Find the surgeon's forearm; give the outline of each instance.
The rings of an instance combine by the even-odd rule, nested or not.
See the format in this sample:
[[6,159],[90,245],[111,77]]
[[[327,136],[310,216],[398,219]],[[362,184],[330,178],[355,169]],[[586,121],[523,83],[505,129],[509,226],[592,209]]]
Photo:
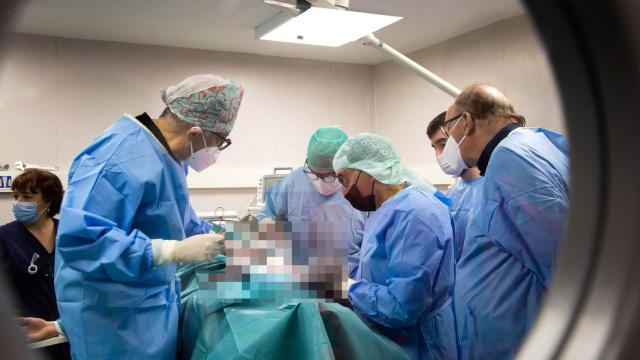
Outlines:
[[361,280],[350,286],[349,291],[349,300],[358,311],[371,319],[384,326],[392,328],[397,328],[410,326],[415,324],[419,314],[423,312],[427,307],[427,301],[424,296],[414,296],[416,300],[421,302],[420,306],[399,300],[407,296],[402,297],[392,293],[389,289],[389,287],[369,282],[365,280]]
[[194,209],[190,207],[189,212],[189,219],[185,226],[185,233],[186,237],[200,234],[204,234],[208,233],[212,231],[212,225],[199,217],[197,215]]
[[128,233],[119,228],[102,224],[98,219],[94,219],[95,223],[89,226],[89,222],[77,226],[58,229],[56,251],[64,262],[64,268],[69,268],[87,275],[108,278],[118,282],[139,283],[146,273],[153,269],[153,261],[151,245],[151,241],[144,233],[137,229]]

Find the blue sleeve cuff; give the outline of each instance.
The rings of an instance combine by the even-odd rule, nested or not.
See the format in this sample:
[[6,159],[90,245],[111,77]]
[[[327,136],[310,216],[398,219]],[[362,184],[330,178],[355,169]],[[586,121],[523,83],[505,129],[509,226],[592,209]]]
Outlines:
[[371,283],[366,280],[361,279],[349,287],[349,300],[358,311],[367,316],[372,317],[376,316],[378,313],[375,295],[378,285]]

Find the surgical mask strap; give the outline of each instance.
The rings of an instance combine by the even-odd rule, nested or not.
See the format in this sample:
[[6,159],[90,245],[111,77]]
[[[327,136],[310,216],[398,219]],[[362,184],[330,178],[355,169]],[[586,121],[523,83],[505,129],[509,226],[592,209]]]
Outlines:
[[374,195],[374,190],[376,181],[374,177],[372,184],[371,194],[369,195]]
[[[458,145],[459,148],[461,144],[462,146],[462,144],[467,137],[466,133],[461,139],[460,142],[457,143]],[[455,142],[455,139],[454,140]]]
[[[453,135],[452,135],[454,130],[462,119],[464,118],[464,112],[460,117],[455,123],[452,127],[450,131],[449,130],[449,135],[446,137],[453,137]],[[459,147],[460,146],[466,138],[467,136],[468,135],[464,134],[460,141],[455,143],[457,143]],[[444,134],[444,129],[440,128],[443,132]],[[453,141],[455,141],[455,138],[453,138]]]
[[[376,182],[375,179],[373,179],[371,192],[370,195],[372,195],[374,194],[375,182]],[[353,186],[357,186],[357,184],[359,180],[360,175],[362,174],[362,170],[358,170],[360,171],[355,183],[354,184]]]
[[[48,210],[50,205],[49,205],[40,212],[38,212],[38,216],[34,222],[34,223],[39,220],[44,213]],[[37,210],[37,206],[45,200],[43,200],[38,203],[36,203],[36,212]]]
[[202,130],[202,134],[204,146],[205,150],[207,147],[206,139],[204,135],[204,130]]
[[451,134],[455,128],[456,128],[459,123],[464,117],[464,112],[458,119],[457,121],[456,119],[456,122],[453,126],[450,132]]
[[375,209],[377,209],[376,198],[374,192],[376,180],[374,177],[372,185],[371,194],[369,195],[372,200],[372,207]]
[[[362,173],[361,169],[360,171],[359,169],[359,173],[357,177],[356,182],[351,186],[354,187],[352,186],[357,186],[357,185],[359,181],[360,176]],[[349,191],[351,189],[350,187]]]

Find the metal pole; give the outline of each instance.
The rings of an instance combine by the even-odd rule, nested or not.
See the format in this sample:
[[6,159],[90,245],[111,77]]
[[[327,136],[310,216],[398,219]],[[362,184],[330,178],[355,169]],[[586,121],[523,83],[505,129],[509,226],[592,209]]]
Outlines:
[[439,77],[435,74],[423,67],[400,52],[386,44],[381,40],[377,38],[371,33],[363,38],[363,44],[366,45],[371,46],[391,56],[392,60],[418,75],[431,83],[451,96],[456,97],[461,91],[451,84]]

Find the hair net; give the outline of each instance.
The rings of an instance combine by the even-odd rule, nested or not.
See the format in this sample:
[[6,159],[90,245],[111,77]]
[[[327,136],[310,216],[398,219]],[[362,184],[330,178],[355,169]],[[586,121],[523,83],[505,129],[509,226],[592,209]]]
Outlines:
[[161,98],[170,110],[174,114],[181,120],[215,133],[229,134],[233,128],[244,92],[242,86],[232,81],[214,75],[204,74],[189,77],[178,84],[161,91]]
[[336,153],[340,147],[348,138],[347,134],[342,130],[337,127],[322,127],[315,131],[309,142],[307,150],[307,163],[312,167],[323,170],[333,170],[333,160]]
[[401,161],[400,157],[390,140],[384,136],[368,133],[360,133],[349,138],[339,149],[335,155],[333,162],[333,167],[336,172],[346,168],[356,169],[365,172],[383,184],[395,185],[407,182],[412,185],[419,187],[431,192],[437,191],[432,184],[404,166]]

